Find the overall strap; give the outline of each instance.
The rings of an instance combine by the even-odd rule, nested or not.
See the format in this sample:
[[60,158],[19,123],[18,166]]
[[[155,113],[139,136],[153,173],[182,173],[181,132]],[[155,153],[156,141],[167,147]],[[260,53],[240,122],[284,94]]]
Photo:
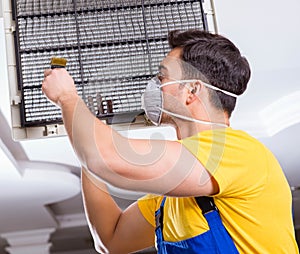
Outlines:
[[156,228],[160,228],[162,232],[163,230],[163,215],[164,211],[163,210],[166,199],[166,198],[165,196],[162,200],[161,205],[160,203],[160,208],[157,210],[155,214]]
[[202,213],[206,220],[210,229],[209,231],[211,232],[211,236],[215,239],[214,244],[215,247],[217,252],[213,253],[239,254],[239,253],[235,244],[229,233],[225,227],[223,223],[218,210],[216,206],[212,197],[208,197],[204,196],[202,197],[195,197],[195,199],[198,205],[201,209]]
[[212,197],[202,196],[200,197],[195,197],[195,199],[198,205],[202,211],[202,213],[203,215],[212,211],[218,211],[218,210],[214,202],[214,199]]
[[155,219],[156,227],[155,232],[156,236],[157,250],[159,254],[167,254],[166,245],[165,247],[163,236],[163,231],[162,233],[163,227],[163,220],[164,206],[166,199],[166,197],[164,197],[161,202],[160,207],[156,210],[155,215]]

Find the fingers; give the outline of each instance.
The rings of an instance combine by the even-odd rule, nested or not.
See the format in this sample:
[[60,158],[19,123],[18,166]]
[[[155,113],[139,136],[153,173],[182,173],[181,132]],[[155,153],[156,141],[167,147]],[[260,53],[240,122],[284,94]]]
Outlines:
[[45,93],[46,85],[47,87],[46,83],[46,79],[52,72],[52,70],[51,69],[48,69],[44,70],[44,79],[42,83],[42,89],[43,93]]
[[53,69],[46,69],[44,72],[44,76],[45,78],[51,74],[52,70]]

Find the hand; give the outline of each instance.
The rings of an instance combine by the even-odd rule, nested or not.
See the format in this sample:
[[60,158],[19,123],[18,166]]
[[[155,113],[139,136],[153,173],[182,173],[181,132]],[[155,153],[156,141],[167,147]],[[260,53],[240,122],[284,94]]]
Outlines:
[[62,107],[63,103],[70,99],[74,97],[78,97],[76,87],[75,87],[73,78],[70,75],[64,68],[58,68],[56,69],[48,69],[44,71],[44,79],[42,83],[42,90],[43,92],[48,98],[50,100],[55,104],[60,107]]

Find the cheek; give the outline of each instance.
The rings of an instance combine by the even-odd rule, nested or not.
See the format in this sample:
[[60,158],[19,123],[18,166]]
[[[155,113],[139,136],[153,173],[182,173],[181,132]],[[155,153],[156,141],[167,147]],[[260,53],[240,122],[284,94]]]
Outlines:
[[180,115],[184,115],[191,116],[188,105],[187,104],[183,97],[174,96],[171,94],[166,93],[164,94],[163,95],[163,107],[164,109],[169,111]]
[[163,91],[163,104],[164,108],[169,110],[172,111],[176,110],[176,108],[183,107],[185,104],[185,100],[182,94],[178,94],[178,91],[171,91],[167,90],[169,91]]
[[175,85],[170,85],[164,86],[161,88],[163,93],[164,94],[168,94],[174,96],[178,96],[178,95],[180,92],[178,87],[175,83]]
[[188,95],[188,91],[184,85],[184,87],[177,85],[169,85],[171,86],[162,87],[162,91],[164,95],[163,96],[167,95],[171,97],[173,97],[179,102],[183,103],[185,102]]
[[174,90],[174,86],[164,86],[166,87],[162,87],[162,93],[164,101],[168,102],[174,100],[177,96],[177,92],[175,88]]

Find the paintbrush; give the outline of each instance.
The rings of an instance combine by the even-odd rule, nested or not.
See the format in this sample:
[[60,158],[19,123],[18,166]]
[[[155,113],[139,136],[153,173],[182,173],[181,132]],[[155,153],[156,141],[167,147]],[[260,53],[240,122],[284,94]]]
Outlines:
[[65,58],[61,58],[53,57],[51,59],[51,69],[58,68],[65,68],[66,66],[67,60]]

